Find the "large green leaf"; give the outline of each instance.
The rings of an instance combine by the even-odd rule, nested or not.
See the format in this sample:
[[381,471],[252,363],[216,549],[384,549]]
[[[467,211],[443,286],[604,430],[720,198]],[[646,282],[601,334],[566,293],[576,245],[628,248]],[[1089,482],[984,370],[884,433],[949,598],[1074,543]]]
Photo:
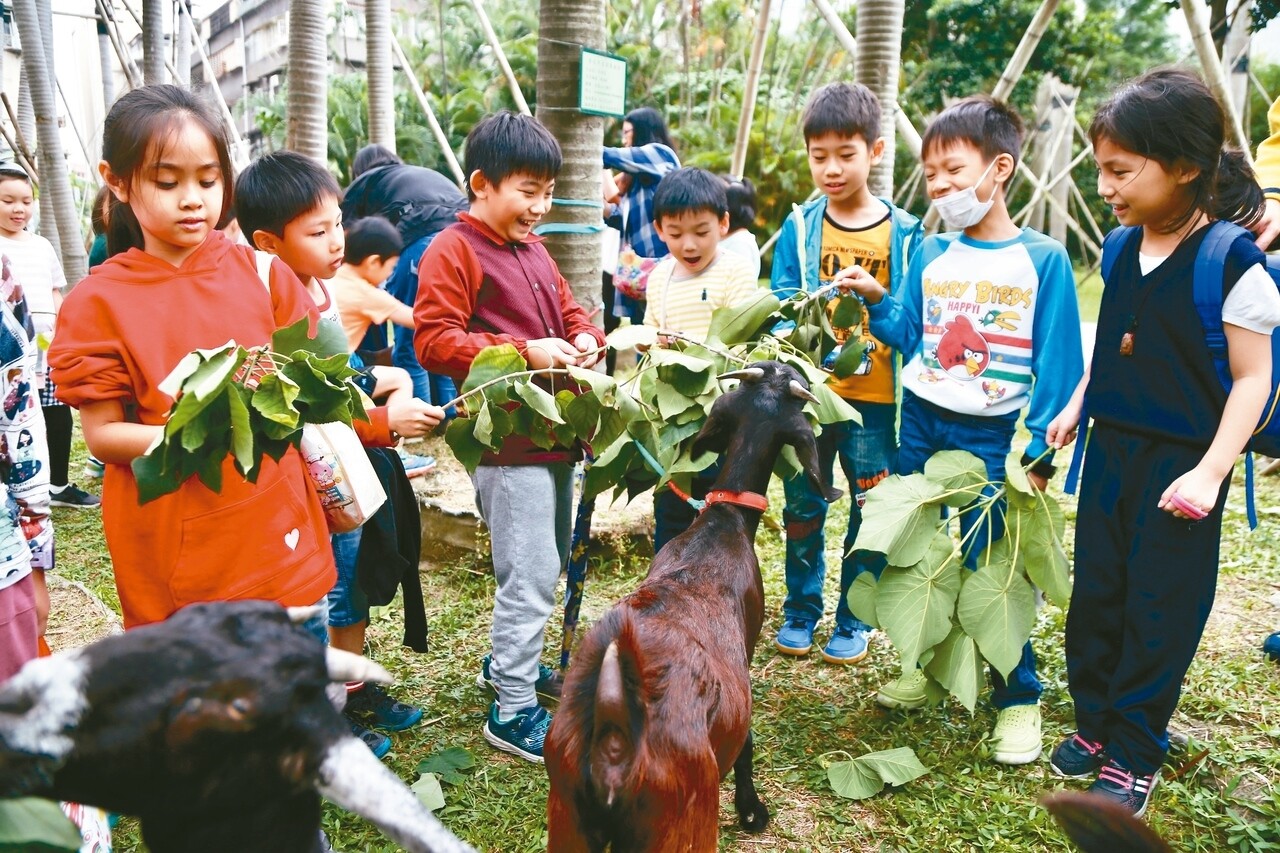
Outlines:
[[861,366],[868,346],[858,329],[843,346],[831,366],[833,375],[838,379],[843,379],[854,375]]
[[298,427],[298,412],[293,408],[300,390],[298,385],[282,373],[274,372],[262,378],[251,399],[251,406],[269,420],[291,428]]
[[656,366],[657,377],[661,382],[670,386],[685,397],[695,397],[709,391],[716,383],[716,373],[715,366],[711,361],[683,353],[673,349],[654,349],[649,354],[649,362]]
[[810,391],[820,400],[817,404],[806,404],[813,407],[819,423],[826,424],[850,421],[860,425],[862,421],[861,416],[850,404],[837,394],[823,381],[811,385]]
[[964,631],[976,641],[984,657],[1006,678],[1019,661],[1034,624],[1035,604],[1033,589],[1009,559],[1000,559],[982,566],[965,580],[956,607],[957,616]]
[[475,757],[464,747],[453,746],[432,754],[418,763],[418,773],[433,773],[438,775],[442,781],[451,784],[459,784],[466,778],[460,771],[470,769],[475,766]]
[[607,345],[615,350],[634,349],[638,347],[652,347],[658,343],[658,330],[653,326],[631,324],[621,326],[607,335],[606,340]]
[[184,393],[193,395],[199,400],[206,400],[220,393],[231,381],[234,374],[243,362],[243,350],[238,349],[220,352],[199,365],[182,386]]
[[707,336],[730,346],[748,341],[753,337],[780,306],[778,298],[769,290],[761,290],[742,302],[713,311]]
[[936,453],[925,462],[924,475],[945,489],[957,493],[944,498],[943,502],[949,506],[958,507],[966,506],[981,497],[983,489],[988,483],[986,467],[982,460],[973,454],[962,450],[949,450]]
[[848,592],[847,602],[855,617],[874,628],[882,627],[876,615],[878,592],[878,584],[873,572],[862,572],[855,579]]
[[517,396],[544,418],[554,423],[560,423],[564,422],[553,395],[531,381],[519,380],[514,385],[514,390]]
[[1069,566],[1062,541],[1066,519],[1054,498],[1039,492],[1032,507],[1011,506],[1006,518],[1006,537],[1014,541],[1023,565],[1031,581],[1040,588],[1051,602],[1064,609],[1069,605],[1071,592]]
[[942,642],[934,647],[934,656],[925,667],[926,672],[950,692],[970,712],[974,711],[978,697],[985,687],[985,675],[982,661],[977,645],[957,624]]
[[894,475],[887,478],[868,491],[863,510],[863,521],[854,545],[855,550],[868,550],[886,554],[889,564],[896,566],[913,566],[923,558],[941,523],[938,505],[944,489],[921,474],[913,474],[905,476]]
[[828,766],[828,779],[835,793],[842,797],[855,800],[868,798],[880,792],[886,784],[901,785],[918,778],[928,772],[909,747],[903,747],[864,755],[849,761],[835,762]]
[[1013,450],[1006,456],[1006,495],[1011,506],[1031,506],[1038,491],[1031,483],[1022,465],[1021,459],[1022,455],[1020,451]]
[[922,559],[909,568],[886,567],[876,587],[875,603],[877,619],[900,653],[904,670],[916,666],[922,653],[947,637],[952,627],[952,617],[961,588],[961,567],[954,544],[946,530],[936,530]]
[[441,785],[440,778],[436,773],[424,773],[410,788],[420,803],[430,811],[434,812],[444,807],[446,803]]
[[485,445],[474,437],[474,419],[466,418],[457,418],[448,424],[445,434],[446,442],[458,460],[470,473],[475,470],[486,450]]
[[318,322],[315,337],[309,337],[309,321],[304,317],[290,326],[279,329],[272,336],[271,347],[272,351],[292,357],[299,351],[312,354],[321,359],[329,358],[338,355],[347,355],[348,351],[346,337],[341,325],[331,320],[322,319]]
[[862,325],[865,314],[865,309],[860,299],[853,295],[839,295],[834,298],[835,305],[831,315],[831,322],[834,327],[844,329],[850,329]]
[[78,851],[83,843],[80,834],[55,801],[36,798],[18,798],[0,801],[0,851],[18,851],[34,853],[38,851]]
[[562,409],[563,417],[573,428],[578,438],[584,441],[590,441],[596,432],[600,419],[602,404],[595,394],[589,390],[576,396]]
[[504,344],[496,346],[487,347],[479,352],[473,361],[465,381],[459,393],[464,394],[488,382],[510,374],[528,370],[528,365],[513,344]]
[[250,426],[250,413],[245,398],[248,392],[238,386],[231,386],[227,394],[229,413],[231,444],[231,452],[235,459],[239,471],[247,476],[255,470],[260,457],[254,452],[255,448],[254,436]]

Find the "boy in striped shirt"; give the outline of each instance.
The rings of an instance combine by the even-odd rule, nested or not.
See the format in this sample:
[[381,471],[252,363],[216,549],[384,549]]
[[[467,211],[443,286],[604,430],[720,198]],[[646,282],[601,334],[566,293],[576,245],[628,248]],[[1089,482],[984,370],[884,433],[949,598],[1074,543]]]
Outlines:
[[[950,232],[924,238],[913,255],[904,287],[891,295],[860,266],[843,270],[834,278],[866,300],[872,334],[902,352],[899,474],[918,472],[936,451],[966,450],[982,459],[990,481],[1002,484],[1018,419],[1024,408],[1031,439],[1021,461],[1033,486],[1043,491],[1054,470],[1044,435],[1048,424],[1066,404],[1084,371],[1075,279],[1067,252],[1060,243],[1030,228],[1017,228],[1008,211],[1004,193],[1017,168],[1023,133],[1021,120],[1008,106],[983,95],[962,100],[941,113],[922,137],[923,166],[929,195]],[[992,703],[999,711],[992,741],[994,760],[1007,764],[1030,764],[1040,753],[1039,681],[1030,641],[1018,665],[1005,676],[992,669]],[[890,708],[916,708],[925,704],[925,677],[917,669],[879,690],[876,701]],[[981,552],[1003,534],[1003,513],[996,509],[985,522],[972,512],[961,515],[962,536],[977,522],[991,525],[966,539],[965,566],[976,570]]]
[[[729,231],[727,189],[723,179],[703,169],[687,167],[668,173],[658,185],[654,198],[654,224],[670,252],[649,274],[644,323],[666,333],[672,333],[700,342],[706,339],[714,310],[739,303],[750,297],[759,286],[750,263],[741,255],[720,248],[720,241]],[[666,488],[655,495],[655,552],[691,524],[697,512]],[[690,493],[696,498],[704,498],[712,483],[717,469],[716,465],[695,475]]]

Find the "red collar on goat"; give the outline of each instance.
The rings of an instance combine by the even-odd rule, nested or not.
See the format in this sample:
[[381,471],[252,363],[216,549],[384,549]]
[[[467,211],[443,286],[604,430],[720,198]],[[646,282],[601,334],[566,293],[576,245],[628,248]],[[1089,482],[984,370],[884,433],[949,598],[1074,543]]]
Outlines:
[[733,491],[717,489],[708,492],[705,501],[705,508],[717,503],[727,503],[762,512],[768,510],[768,499],[763,495],[758,493],[746,491]]

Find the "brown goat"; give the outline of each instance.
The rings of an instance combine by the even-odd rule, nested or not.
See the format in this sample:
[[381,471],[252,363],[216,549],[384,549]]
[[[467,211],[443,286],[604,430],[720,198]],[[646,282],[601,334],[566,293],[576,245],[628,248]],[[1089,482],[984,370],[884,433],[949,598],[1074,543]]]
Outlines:
[[821,481],[813,432],[802,411],[805,401],[815,399],[799,372],[776,362],[763,362],[725,376],[743,379],[739,387],[719,398],[693,444],[693,452],[725,451],[725,459],[706,508],[689,529],[662,548],[642,585],[612,608],[584,639],[564,684],[560,707],[547,736],[544,755],[549,779],[549,850],[558,853],[585,851],[713,851],[717,848],[719,782],[734,768],[736,809],[743,829],[762,832],[770,816],[755,791],[752,775],[750,663],[763,620],[763,587],[753,543],[773,465],[785,444],[794,446],[805,473],[828,501],[841,495]]

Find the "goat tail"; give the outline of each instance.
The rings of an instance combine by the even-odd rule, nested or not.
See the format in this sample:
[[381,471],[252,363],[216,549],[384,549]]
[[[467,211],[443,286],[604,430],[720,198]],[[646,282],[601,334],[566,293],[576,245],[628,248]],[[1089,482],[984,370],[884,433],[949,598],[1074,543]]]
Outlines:
[[595,695],[593,729],[590,748],[591,785],[598,802],[611,809],[625,789],[626,781],[635,753],[634,732],[630,706],[627,699],[624,675],[619,656],[618,642],[616,638],[607,647],[601,661]]

